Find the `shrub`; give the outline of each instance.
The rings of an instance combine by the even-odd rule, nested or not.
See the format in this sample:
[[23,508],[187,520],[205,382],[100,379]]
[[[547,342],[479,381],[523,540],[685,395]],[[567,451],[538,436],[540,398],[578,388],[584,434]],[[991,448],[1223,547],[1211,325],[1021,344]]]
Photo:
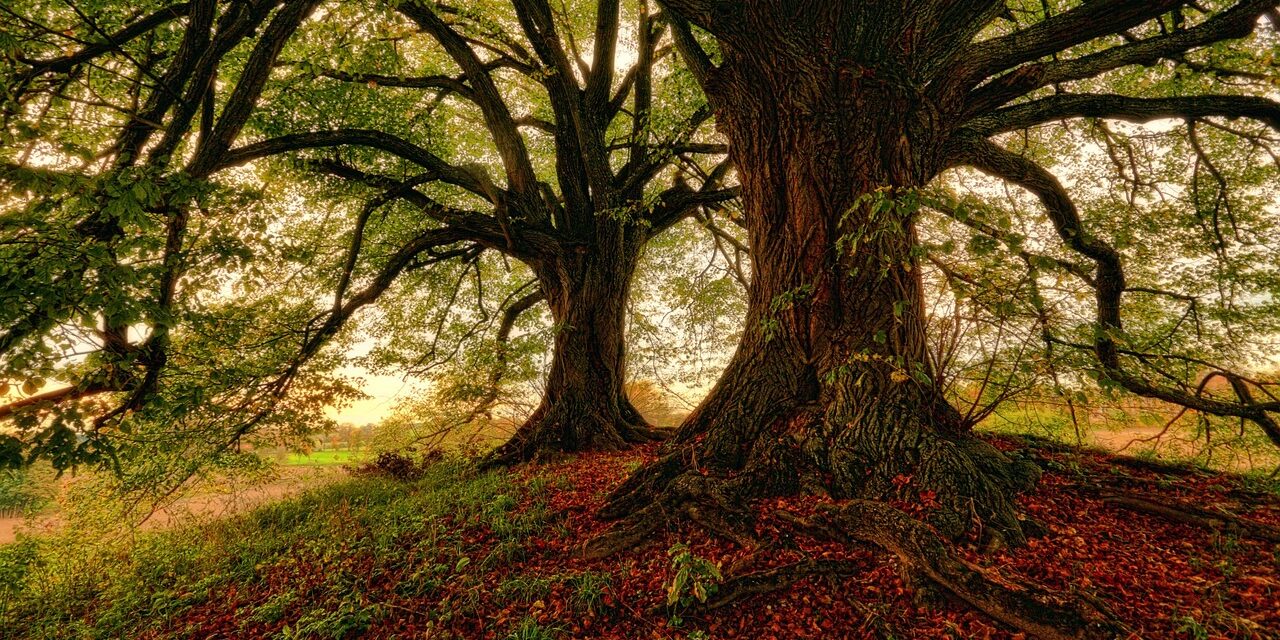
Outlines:
[[412,481],[420,479],[424,474],[427,467],[441,459],[444,455],[438,450],[432,449],[423,454],[418,461],[408,456],[397,452],[381,452],[374,461],[357,466],[353,471],[356,475],[385,477],[402,481]]
[[676,543],[668,551],[675,574],[667,589],[666,605],[672,610],[671,620],[674,625],[679,625],[681,621],[680,612],[689,608],[694,602],[705,603],[710,596],[715,594],[723,577],[718,565],[703,557],[694,554],[686,544]]

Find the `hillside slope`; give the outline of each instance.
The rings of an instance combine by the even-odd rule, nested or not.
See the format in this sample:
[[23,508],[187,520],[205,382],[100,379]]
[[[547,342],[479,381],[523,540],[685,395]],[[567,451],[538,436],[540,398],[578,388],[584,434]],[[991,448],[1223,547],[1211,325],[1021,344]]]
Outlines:
[[[531,640],[552,638],[1023,638],[971,607],[927,597],[904,584],[897,559],[875,547],[819,543],[789,529],[776,512],[811,513],[819,498],[780,500],[758,505],[756,531],[769,546],[752,552],[698,530],[668,530],[660,539],[606,560],[588,561],[577,553],[584,541],[609,527],[592,516],[605,494],[654,451],[645,448],[626,454],[592,454],[506,473],[475,474],[460,460],[435,462],[415,481],[363,476],[208,526],[143,534],[132,542],[81,546],[55,540],[27,540],[0,549],[0,636],[7,638],[483,638]],[[1034,582],[1112,613],[1138,638],[1280,638],[1280,544],[1268,539],[1280,526],[1280,499],[1273,489],[1239,477],[1116,461],[1102,454],[1044,447],[1028,451],[1047,471],[1037,490],[1021,499],[1026,514],[1044,524],[1046,534],[1021,548],[982,553],[969,545],[958,552],[997,580]],[[786,568],[812,559],[827,563],[827,575],[788,578]],[[768,594],[750,595],[741,576],[770,576]],[[897,505],[920,516],[931,507],[926,494]],[[1248,519],[1235,522],[1210,517],[1220,508]],[[1009,449],[1023,444],[999,438],[996,445]]]

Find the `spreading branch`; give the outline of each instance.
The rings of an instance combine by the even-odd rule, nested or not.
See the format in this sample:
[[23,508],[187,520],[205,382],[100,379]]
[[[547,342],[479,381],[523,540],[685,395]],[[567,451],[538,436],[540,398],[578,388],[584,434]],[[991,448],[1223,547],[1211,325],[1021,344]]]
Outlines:
[[1120,253],[1106,241],[1090,233],[1081,220],[1077,208],[1066,190],[1053,174],[1033,161],[1003,148],[983,138],[973,136],[957,140],[953,151],[958,160],[994,177],[1022,187],[1039,199],[1063,243],[1069,248],[1093,261],[1096,266],[1094,290],[1096,297],[1093,351],[1106,378],[1140,396],[1155,398],[1212,415],[1242,418],[1256,423],[1274,444],[1280,447],[1280,428],[1272,414],[1280,411],[1280,404],[1255,402],[1249,386],[1242,377],[1219,368],[1231,383],[1237,401],[1227,401],[1193,394],[1178,388],[1156,383],[1127,369],[1120,360],[1124,350],[1119,341],[1124,334],[1121,309],[1121,298],[1127,287]]
[[1058,94],[998,110],[970,121],[965,127],[985,136],[1019,130],[1053,121],[1090,117],[1144,123],[1167,118],[1192,119],[1205,117],[1248,118],[1260,121],[1280,132],[1280,102],[1261,97],[1229,95],[1209,95],[1157,98],[1142,98],[1111,94]]
[[[1193,27],[1135,41],[1076,58],[1031,64],[991,80],[973,92],[967,100],[968,113],[982,113],[1041,87],[1094,77],[1111,70],[1133,65],[1153,65],[1162,59],[1185,60],[1184,53],[1219,42],[1246,37],[1253,31],[1260,15],[1275,8],[1275,0],[1249,0],[1241,2]],[[1129,3],[1139,7],[1144,3]]]

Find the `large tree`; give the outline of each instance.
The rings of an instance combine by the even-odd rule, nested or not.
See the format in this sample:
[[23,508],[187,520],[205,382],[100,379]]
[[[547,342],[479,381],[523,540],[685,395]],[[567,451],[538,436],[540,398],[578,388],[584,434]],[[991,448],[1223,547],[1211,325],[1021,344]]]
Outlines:
[[[651,15],[645,2],[625,9],[618,0],[602,0],[555,12],[547,2],[527,1],[458,7],[420,2],[400,2],[391,13],[368,16],[389,30],[411,26],[426,37],[404,37],[398,55],[382,46],[366,64],[359,58],[341,69],[326,62],[323,41],[316,41],[314,56],[295,66],[321,80],[418,95],[403,116],[382,108],[369,117],[372,128],[340,127],[276,136],[234,151],[233,162],[304,149],[365,146],[384,155],[356,162],[314,157],[312,165],[327,173],[377,188],[379,202],[404,201],[477,251],[491,251],[517,259],[531,269],[537,282],[533,292],[511,302],[518,311],[545,301],[554,325],[551,359],[541,403],[507,443],[492,454],[492,463],[511,463],[549,452],[614,449],[659,438],[625,395],[625,327],[629,289],[642,251],[649,240],[679,221],[734,197],[736,190],[723,187],[728,169],[721,145],[696,142],[711,114],[701,101],[682,94],[664,17]],[[414,60],[433,50],[443,52],[457,75],[415,73]],[[623,69],[616,63],[621,42],[635,47],[635,61]],[[468,150],[466,126],[480,129],[486,138]],[[405,162],[391,172],[376,167],[388,154]],[[425,128],[444,140],[416,143]],[[332,315],[329,326],[340,327],[341,314]],[[590,42],[590,56],[577,45],[580,40]],[[624,19],[634,37],[624,39]],[[451,144],[450,158],[437,153]]]
[[[61,464],[103,459],[148,414],[163,431],[186,432],[174,407],[220,408],[222,435],[187,434],[225,449],[270,419],[289,395],[318,399],[335,385],[299,378],[360,309],[374,303],[407,274],[449,262],[465,271],[487,254],[512,256],[531,268],[536,282],[504,305],[507,319],[545,299],[555,325],[551,367],[542,406],[495,460],[517,461],[547,450],[614,448],[655,437],[623,393],[625,308],[632,275],[645,242],[685,217],[730,198],[721,146],[696,142],[710,115],[674,60],[665,20],[641,5],[604,1],[558,12],[542,1],[459,7],[414,1],[379,7],[340,3],[194,4],[93,13],[74,4],[26,3],[7,12],[14,45],[6,56],[6,131],[19,143],[7,146],[2,177],[13,188],[3,254],[6,331],[0,337],[5,376],[29,382],[0,412],[19,426],[21,438],[4,435],[8,461],[36,453],[61,456]],[[275,202],[256,204],[254,220],[238,219],[241,202],[210,204],[235,185],[270,184],[282,179]],[[310,276],[304,283],[333,293],[295,290],[256,298],[243,292],[304,282],[262,267],[274,251]],[[317,196],[326,189],[289,188],[322,177],[347,184],[342,202]],[[221,326],[239,326],[260,319],[243,342],[206,339]],[[277,155],[298,158],[293,168],[235,169]],[[192,363],[200,344],[237,347],[205,362]],[[298,209],[332,210],[351,222],[343,229]],[[621,68],[615,60],[620,43],[629,42],[635,61]],[[181,362],[171,358],[174,335],[184,339]]]
[[[1055,270],[1092,292],[1091,316],[1067,335],[1046,322],[1044,339],[1061,350],[1085,348],[1093,357],[1086,371],[1101,383],[1210,414],[1249,420],[1280,445],[1276,402],[1266,384],[1178,349],[1177,340],[1149,339],[1125,320],[1127,311],[1151,296],[1176,306],[1195,299],[1199,284],[1151,286],[1176,269],[1147,267],[1135,278],[1126,261],[1154,259],[1151,252],[1122,238],[1170,239],[1172,227],[1206,230],[1178,247],[1180,264],[1232,263],[1240,250],[1253,256],[1256,274],[1225,265],[1264,302],[1274,297],[1271,241],[1264,233],[1249,240],[1225,240],[1217,211],[1199,192],[1217,192],[1226,164],[1264,173],[1263,189],[1274,195],[1274,131],[1280,128],[1280,106],[1273,99],[1275,29],[1280,23],[1274,0],[1226,2],[1012,2],[945,0],[917,2],[820,2],[669,0],[663,6],[679,16],[676,44],[705,89],[739,175],[753,264],[746,332],[723,376],[658,460],[638,470],[611,498],[603,515],[629,518],[592,548],[600,554],[635,542],[677,513],[749,544],[748,503],[756,497],[815,489],[838,497],[916,499],[937,494],[932,523],[953,537],[977,524],[990,540],[1018,543],[1026,533],[1013,498],[1033,485],[1038,470],[978,439],[941,391],[929,356],[922,277],[927,249],[919,239],[925,209],[939,210],[977,230],[1032,269]],[[1110,220],[1106,210],[1082,212],[1073,193],[1089,193],[1089,183],[1063,184],[1071,166],[1047,169],[1054,157],[1043,125],[1151,122],[1169,119],[1189,145],[1167,144],[1164,153],[1195,153],[1195,168],[1156,180],[1134,166],[1133,189],[1145,193],[1160,180],[1181,186],[1154,206],[1144,196],[1110,211],[1113,218],[1141,213],[1141,227]],[[946,171],[966,167],[989,176],[998,194],[1001,184],[1029,195],[1039,207],[1016,214],[1056,239],[1038,246],[1013,232],[943,191]],[[1237,140],[1239,155],[1215,161],[1199,142],[1208,128]],[[1228,379],[1231,395],[1208,395],[1196,380],[1207,373]],[[1142,135],[1115,128],[1110,138],[1122,156]],[[1248,214],[1268,230],[1265,198]],[[1185,325],[1169,323],[1168,336],[1185,336]]]
[[[242,240],[252,233],[254,206],[231,190],[215,190],[208,179],[221,168],[263,94],[281,50],[317,6],[316,0],[295,0],[228,3],[202,0],[190,3],[147,2],[126,6],[80,6],[73,3],[9,3],[3,11],[3,156],[0,160],[0,183],[5,187],[0,263],[0,373],[5,379],[0,419],[19,428],[0,434],[0,460],[11,465],[41,454],[59,467],[118,458],[108,438],[128,432],[130,416],[164,414],[162,422],[181,423],[198,397],[211,398],[229,381],[263,364],[254,357],[241,357],[238,367],[174,345],[210,328],[211,309],[189,291],[220,284],[215,273],[232,268],[247,254]],[[234,343],[238,319],[223,317],[227,340]],[[184,361],[183,385],[168,374]],[[277,350],[258,347],[259,357]]]

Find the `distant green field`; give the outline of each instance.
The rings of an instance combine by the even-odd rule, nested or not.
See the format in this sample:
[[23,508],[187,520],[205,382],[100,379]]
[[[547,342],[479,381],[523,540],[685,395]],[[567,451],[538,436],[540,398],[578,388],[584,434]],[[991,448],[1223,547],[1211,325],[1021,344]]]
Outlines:
[[284,463],[288,465],[305,466],[320,466],[359,463],[365,459],[365,452],[354,452],[346,450],[320,450],[308,454],[290,453]]

